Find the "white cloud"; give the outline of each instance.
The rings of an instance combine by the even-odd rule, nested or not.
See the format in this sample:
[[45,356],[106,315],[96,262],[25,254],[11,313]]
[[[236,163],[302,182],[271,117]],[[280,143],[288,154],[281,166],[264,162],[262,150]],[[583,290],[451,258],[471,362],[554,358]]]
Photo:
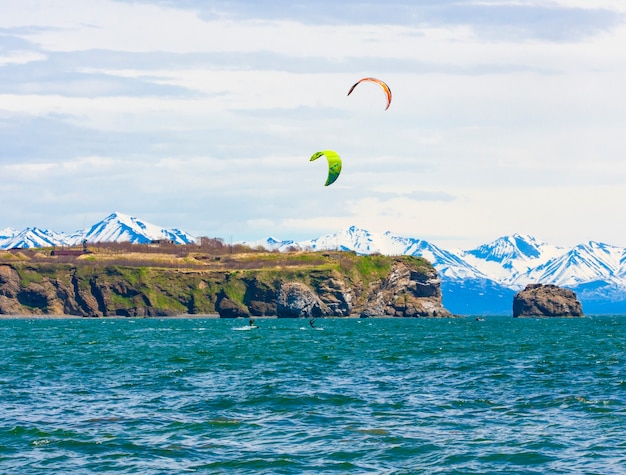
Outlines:
[[24,164],[14,164],[6,165],[3,167],[6,171],[5,176],[9,173],[14,172],[14,173],[31,175],[34,174],[43,174],[48,173],[51,169],[56,168],[57,165],[53,163],[39,163],[35,164],[29,163]]
[[33,52],[27,51],[13,51],[8,54],[4,55],[0,55],[0,67],[9,64],[25,64],[36,61],[40,61],[46,59],[46,56],[40,53]]
[[[397,6],[423,20],[346,16],[316,23],[292,10],[280,16],[265,10],[262,17],[235,10],[204,12],[147,3],[65,0],[53,3],[29,1],[1,5],[0,34],[16,39],[0,52],[0,131],[2,176],[11,183],[7,207],[0,210],[0,228],[48,224],[33,221],[43,214],[59,230],[80,214],[99,217],[117,209],[160,224],[159,216],[192,233],[250,240],[269,236],[304,239],[352,225],[424,238],[477,244],[508,232],[525,232],[563,245],[591,234],[579,221],[593,222],[594,239],[626,245],[618,218],[626,169],[623,135],[626,105],[626,28],[605,18],[625,12],[623,4],[605,0],[592,5],[605,16],[593,16],[585,27],[589,2],[570,0],[550,2],[459,2],[431,11],[407,1]],[[308,161],[313,151],[336,149],[344,159],[344,171],[336,184],[324,188],[325,165]],[[390,84],[394,98],[388,111],[379,89],[364,87],[347,97],[347,88],[364,75],[380,76]],[[563,10],[565,35],[543,35],[536,23],[545,14],[553,22]],[[473,23],[470,7],[491,8],[500,7],[491,24]],[[513,15],[506,7],[526,7],[528,25]],[[527,34],[510,34],[507,30],[526,29]],[[19,196],[21,213],[14,210]]]

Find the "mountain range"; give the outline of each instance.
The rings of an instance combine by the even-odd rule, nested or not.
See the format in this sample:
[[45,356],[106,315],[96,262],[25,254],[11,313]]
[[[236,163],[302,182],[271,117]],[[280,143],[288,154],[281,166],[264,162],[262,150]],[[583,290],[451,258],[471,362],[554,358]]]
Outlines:
[[[389,232],[373,233],[354,226],[338,232],[303,241],[278,240],[270,237],[265,240],[241,243],[254,247],[261,246],[269,250],[283,251],[303,249],[318,250],[347,250],[361,254],[410,255],[423,257],[430,261],[437,270],[442,282],[443,304],[453,313],[473,315],[511,314],[513,295],[530,283],[555,284],[575,291],[586,314],[626,314],[626,248],[592,241],[569,248],[554,246],[527,235],[517,234],[502,237],[471,250],[444,249],[421,239],[397,236]],[[29,228],[19,231],[9,228],[0,230],[0,249],[23,248],[78,245],[83,242],[120,242],[147,243],[157,240],[170,240],[178,244],[194,244],[195,238],[184,231],[164,228],[121,213],[116,212],[85,230],[67,234],[36,228]]]
[[156,240],[170,240],[177,244],[187,244],[195,242],[195,238],[185,232],[175,228],[171,229],[163,228],[122,213],[114,212],[88,229],[68,234],[60,233],[50,230],[33,227],[20,231],[10,228],[0,230],[0,249],[28,248],[62,246],[76,246],[85,241],[92,243],[111,242],[149,243]]

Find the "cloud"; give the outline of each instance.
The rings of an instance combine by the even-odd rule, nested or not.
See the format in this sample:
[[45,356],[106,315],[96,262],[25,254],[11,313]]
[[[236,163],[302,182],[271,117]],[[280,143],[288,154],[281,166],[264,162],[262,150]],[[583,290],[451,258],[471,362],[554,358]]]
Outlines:
[[448,24],[459,24],[470,25],[476,34],[490,38],[511,40],[538,39],[552,41],[579,41],[587,37],[606,31],[623,24],[625,18],[622,14],[606,9],[567,7],[545,2],[540,3],[484,2],[467,2],[432,6],[428,15],[432,21]]
[[149,137],[141,137],[136,134],[130,136],[124,133],[104,132],[79,126],[72,121],[79,122],[75,117],[64,115],[46,115],[12,114],[5,115],[5,119],[0,121],[0,141],[3,145],[0,155],[0,164],[22,163],[26,162],[41,163],[78,158],[95,154],[110,155],[121,154],[130,155],[149,150],[151,143]]
[[238,0],[228,2],[228,10],[221,10],[226,4],[213,1],[208,8],[206,2],[194,1],[175,2],[164,0],[156,3],[169,7],[185,8],[195,12],[205,21],[228,18],[240,20],[252,19],[300,21],[310,25],[374,24],[416,26],[469,26],[477,36],[505,39],[540,39],[554,41],[575,41],[613,28],[624,23],[623,13],[615,10],[615,2],[595,3],[592,8],[587,2],[512,1],[436,0],[413,2],[396,1],[382,3],[378,1],[352,0],[340,2],[331,1],[297,2],[286,0],[264,0],[253,2]]
[[65,61],[58,61],[58,56],[52,54],[45,57],[33,53],[29,55],[22,54],[4,60],[5,64],[0,71],[0,94],[34,94],[47,95],[54,94],[72,97],[132,96],[136,97],[157,96],[161,97],[184,96],[192,97],[198,94],[194,91],[179,86],[164,84],[159,84],[159,78],[150,77],[126,78],[110,74],[95,72],[91,73],[79,71],[77,66],[69,64]]
[[[511,232],[558,231],[551,206],[565,206],[569,199],[578,210],[609,209],[617,211],[618,186],[625,178],[623,128],[626,105],[623,6],[610,0],[598,0],[592,8],[582,0],[536,1],[399,1],[295,2],[262,0],[253,2],[63,0],[52,3],[25,0],[4,9],[0,19],[0,169],[5,205],[0,212],[0,228],[39,225],[70,231],[117,210],[160,224],[182,228],[193,234],[253,239],[269,236],[302,240],[352,224],[424,238],[481,240]],[[325,164],[308,162],[313,151],[333,148],[344,158],[344,169],[337,183],[324,188]],[[394,101],[387,112],[379,89],[366,87],[347,97],[348,87],[366,74],[383,78],[391,85]],[[560,226],[561,234],[582,234],[568,208],[568,222]],[[615,234],[614,225],[597,223],[598,240]],[[535,214],[521,219],[530,200]]]

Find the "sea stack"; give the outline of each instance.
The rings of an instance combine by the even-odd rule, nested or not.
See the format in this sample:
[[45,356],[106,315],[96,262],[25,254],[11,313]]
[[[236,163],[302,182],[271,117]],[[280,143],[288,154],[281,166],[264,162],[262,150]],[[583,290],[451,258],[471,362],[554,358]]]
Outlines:
[[513,317],[583,317],[582,305],[572,290],[567,289],[551,284],[528,284],[526,288],[515,295],[513,302]]

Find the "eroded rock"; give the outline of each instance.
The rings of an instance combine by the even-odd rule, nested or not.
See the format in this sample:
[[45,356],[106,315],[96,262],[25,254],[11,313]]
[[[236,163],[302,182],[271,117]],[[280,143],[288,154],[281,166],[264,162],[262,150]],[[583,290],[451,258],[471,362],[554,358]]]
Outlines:
[[312,290],[307,285],[297,282],[286,282],[281,285],[278,298],[277,307],[277,316],[280,318],[302,318],[319,317],[324,315],[328,315],[328,308]]
[[443,307],[440,285],[440,281],[434,268],[418,271],[410,266],[403,262],[397,262],[392,268],[388,276],[370,290],[370,295],[364,309],[361,313],[361,317],[383,316],[406,317],[452,317],[451,313]]

